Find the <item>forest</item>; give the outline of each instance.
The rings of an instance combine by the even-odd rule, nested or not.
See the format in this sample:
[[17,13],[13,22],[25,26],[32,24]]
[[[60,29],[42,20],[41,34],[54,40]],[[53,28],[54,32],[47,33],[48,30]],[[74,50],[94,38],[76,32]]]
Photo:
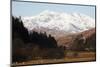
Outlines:
[[48,36],[47,37],[46,32],[44,33],[39,32],[41,33],[39,33],[35,31],[32,31],[31,33],[26,29],[28,28],[25,28],[21,19],[16,17],[12,16],[12,62],[19,62],[26,61],[34,59],[50,59],[63,58],[64,56],[64,47],[59,47],[58,48],[57,43],[54,37],[50,35]]

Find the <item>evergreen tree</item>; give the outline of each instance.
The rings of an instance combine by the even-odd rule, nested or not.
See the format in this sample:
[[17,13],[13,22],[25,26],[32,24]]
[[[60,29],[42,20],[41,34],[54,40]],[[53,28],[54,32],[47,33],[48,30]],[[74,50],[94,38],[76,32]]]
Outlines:
[[[25,28],[21,19],[21,16],[20,18],[14,17],[12,15],[12,55],[13,59],[12,57],[12,62],[16,62],[17,60],[17,62],[26,60],[30,60],[27,58],[34,56],[32,55],[40,56],[38,55],[40,54],[36,53],[40,51],[42,53],[44,53],[43,56],[44,54],[45,56],[45,51],[42,51],[40,49],[44,48],[42,49],[48,49],[47,53],[50,52],[50,53],[55,52],[54,54],[56,54],[51,56],[55,58],[57,58],[55,57],[59,55],[59,59],[60,58],[64,56],[62,49],[59,49],[61,48],[57,46],[57,42],[54,37],[50,36],[52,35],[47,36],[46,32],[44,33],[39,32],[41,33],[39,33],[35,31],[33,31],[29,34],[28,30],[26,29],[28,28]],[[50,58],[49,54],[47,54],[48,57]],[[39,46],[39,49],[38,48]]]

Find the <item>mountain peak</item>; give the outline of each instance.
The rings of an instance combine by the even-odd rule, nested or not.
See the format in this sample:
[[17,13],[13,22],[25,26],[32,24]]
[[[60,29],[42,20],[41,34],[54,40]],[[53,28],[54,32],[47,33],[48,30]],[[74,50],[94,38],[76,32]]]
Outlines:
[[90,29],[95,27],[95,20],[88,16],[83,14],[74,13],[70,14],[61,12],[57,12],[46,10],[44,11],[39,14],[35,16],[25,18],[24,16],[22,19],[22,20],[24,24],[25,27],[29,29],[27,30],[31,30],[35,28],[45,28],[55,30],[62,31],[66,31],[68,33],[73,33],[82,32],[82,31]]

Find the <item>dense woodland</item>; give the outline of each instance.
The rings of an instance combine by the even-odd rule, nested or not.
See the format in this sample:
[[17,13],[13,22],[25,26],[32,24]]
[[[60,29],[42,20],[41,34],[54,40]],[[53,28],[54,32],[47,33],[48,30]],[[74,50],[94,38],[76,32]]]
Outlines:
[[30,60],[35,59],[41,58],[42,60],[43,58],[46,59],[59,58],[63,58],[64,56],[64,51],[62,50],[65,50],[61,48],[63,47],[59,47],[58,48],[57,43],[54,37],[50,36],[52,35],[47,36],[46,33],[40,33],[33,31],[30,33],[28,32],[27,28],[24,27],[23,23],[20,18],[14,17],[12,15],[12,62],[18,62]]

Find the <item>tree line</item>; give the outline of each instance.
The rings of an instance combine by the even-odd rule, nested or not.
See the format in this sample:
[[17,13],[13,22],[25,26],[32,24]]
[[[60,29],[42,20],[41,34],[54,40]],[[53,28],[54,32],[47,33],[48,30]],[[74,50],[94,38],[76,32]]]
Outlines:
[[[47,54],[48,53],[48,56],[50,55],[50,57],[52,55],[54,57],[52,58],[58,58],[56,57],[60,58],[64,57],[64,53],[62,48],[61,50],[61,48],[57,46],[57,42],[54,37],[50,36],[52,35],[47,36],[46,32],[44,33],[39,32],[41,33],[39,33],[35,31],[32,31],[30,34],[27,28],[25,28],[21,19],[17,17],[12,16],[12,62],[16,62],[21,60],[25,60],[29,58],[30,57],[30,55],[32,60],[33,56],[31,56],[32,55],[40,56],[39,53],[37,53],[40,49],[41,54],[42,52],[44,56],[45,54],[45,53]],[[46,53],[45,51],[43,53],[41,49],[47,49],[47,51]],[[54,53],[52,52],[55,52],[53,55],[51,54],[51,55],[50,54],[50,53]],[[48,49],[52,49],[51,51]],[[38,49],[36,47],[37,45]],[[47,55],[46,54],[46,56],[47,58]]]

